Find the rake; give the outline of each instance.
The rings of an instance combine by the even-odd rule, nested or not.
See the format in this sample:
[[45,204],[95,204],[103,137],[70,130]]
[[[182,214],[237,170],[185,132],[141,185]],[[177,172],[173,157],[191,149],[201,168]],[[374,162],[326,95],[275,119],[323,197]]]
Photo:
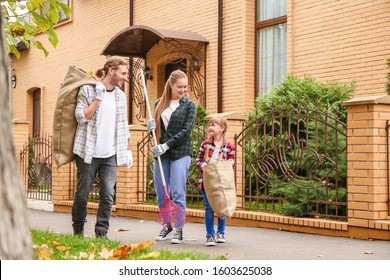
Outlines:
[[[166,182],[162,165],[160,156],[157,156],[157,160],[163,186],[165,194],[165,199],[163,204],[159,211],[159,216],[157,219],[158,222],[162,224],[175,224],[175,227],[182,227],[185,222],[186,214],[185,209],[183,209],[172,201],[168,193]],[[141,76],[142,86],[143,86],[146,104],[149,117],[149,120],[153,119],[146,86],[144,74],[142,71]],[[158,145],[156,134],[154,128],[151,132],[153,137],[154,147]]]

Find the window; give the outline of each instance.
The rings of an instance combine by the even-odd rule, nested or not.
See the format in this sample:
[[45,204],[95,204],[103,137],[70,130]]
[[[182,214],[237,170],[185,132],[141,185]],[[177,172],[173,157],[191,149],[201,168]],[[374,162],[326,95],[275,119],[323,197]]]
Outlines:
[[[60,18],[59,22],[61,22],[65,21],[69,19],[69,15],[68,18],[62,11],[58,14],[60,14]],[[62,0],[63,3],[70,7],[70,1],[72,0]]]
[[[70,17],[65,15],[61,10],[59,13],[60,18],[57,24],[61,23],[70,19]],[[60,2],[64,3],[65,4],[69,7],[71,7],[71,1],[73,0],[61,0]],[[46,2],[45,5],[46,8],[50,7],[48,2]]]
[[256,54],[257,62],[256,97],[268,91],[271,87],[280,83],[284,78],[287,72],[287,0],[257,0],[256,25]]
[[35,136],[40,134],[40,128],[41,108],[41,90],[39,89],[37,89],[33,91],[33,135]]

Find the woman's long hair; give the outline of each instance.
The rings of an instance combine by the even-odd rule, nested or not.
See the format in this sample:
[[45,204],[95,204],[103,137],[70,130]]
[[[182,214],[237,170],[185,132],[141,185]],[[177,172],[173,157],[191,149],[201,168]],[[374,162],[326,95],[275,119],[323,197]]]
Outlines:
[[156,106],[154,119],[155,119],[156,125],[156,129],[155,131],[157,140],[159,143],[161,136],[161,113],[170,105],[172,98],[172,91],[171,86],[176,83],[177,80],[182,79],[187,79],[187,77],[186,73],[180,70],[174,70],[170,75],[167,81],[166,81],[163,93],[157,106]]

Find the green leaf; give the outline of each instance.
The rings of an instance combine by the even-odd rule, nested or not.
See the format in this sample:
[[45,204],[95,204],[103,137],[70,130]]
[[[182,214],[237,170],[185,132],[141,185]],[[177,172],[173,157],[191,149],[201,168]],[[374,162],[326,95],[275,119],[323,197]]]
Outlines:
[[71,8],[66,4],[61,2],[59,3],[58,3],[62,10],[62,11],[67,17],[70,16],[71,12]]
[[20,57],[20,53],[14,45],[10,44],[8,46],[8,52],[14,54],[17,58],[18,60]]
[[45,47],[44,47],[40,41],[38,41],[34,40],[33,43],[34,47],[36,47],[38,49],[43,51],[46,57],[47,57],[49,53],[48,52]]
[[50,29],[52,30],[49,30],[48,34],[48,38],[51,43],[54,46],[52,47],[56,47],[58,43],[58,37],[55,31],[53,30],[55,29]]
[[53,6],[50,6],[49,10],[50,16],[53,21],[54,24],[58,23],[58,22],[60,18],[58,10]]

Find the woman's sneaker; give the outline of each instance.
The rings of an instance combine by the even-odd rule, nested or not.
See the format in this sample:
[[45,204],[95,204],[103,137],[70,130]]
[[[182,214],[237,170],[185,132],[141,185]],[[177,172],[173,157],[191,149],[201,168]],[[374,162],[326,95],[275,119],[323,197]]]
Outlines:
[[155,240],[159,241],[163,241],[167,239],[167,235],[168,237],[173,231],[173,230],[172,226],[168,224],[164,224],[162,229],[161,230],[159,234],[155,239]]
[[225,234],[217,233],[216,236],[216,242],[219,243],[225,243],[226,241],[224,235]]
[[208,234],[205,245],[208,246],[215,246],[215,240],[213,236],[209,235]]
[[173,233],[173,237],[171,241],[172,244],[181,244],[183,241],[183,229],[181,228],[174,228]]

